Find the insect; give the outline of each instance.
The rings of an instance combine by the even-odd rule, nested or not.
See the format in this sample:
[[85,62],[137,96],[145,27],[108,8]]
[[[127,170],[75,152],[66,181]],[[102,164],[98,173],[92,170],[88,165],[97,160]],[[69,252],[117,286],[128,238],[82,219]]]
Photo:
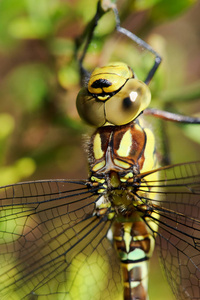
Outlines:
[[[175,121],[200,123],[200,119],[186,117],[147,108],[151,97],[148,85],[160,63],[160,56],[148,45],[137,37],[137,42],[155,55],[155,62],[144,82],[137,79],[130,67],[123,63],[113,63],[107,66],[95,69],[91,75],[87,87],[82,88],[77,98],[77,108],[82,118],[97,128],[88,142],[89,179],[80,181],[64,180],[48,180],[27,182],[1,187],[0,194],[0,291],[1,299],[123,299],[148,299],[148,265],[156,243],[159,248],[161,260],[168,280],[176,299],[200,299],[200,220],[199,216],[200,174],[200,162],[196,162],[160,167],[156,156],[154,135],[141,119],[144,113]],[[87,76],[87,71],[83,68],[82,63],[94,30],[95,24],[91,29],[80,63],[80,68],[83,76]],[[120,26],[117,10],[113,7],[118,31],[134,40],[135,36]],[[100,1],[96,16],[100,15]]]

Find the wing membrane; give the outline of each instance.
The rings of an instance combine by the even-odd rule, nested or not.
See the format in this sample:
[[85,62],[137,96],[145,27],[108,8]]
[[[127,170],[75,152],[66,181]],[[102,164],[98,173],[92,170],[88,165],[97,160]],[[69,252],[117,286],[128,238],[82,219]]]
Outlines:
[[[31,299],[35,296],[39,299],[87,299],[116,299],[122,295],[121,274],[119,264],[115,252],[107,238],[107,234],[111,227],[111,221],[104,216],[96,218],[95,212],[95,203],[102,195],[95,195],[98,188],[88,188],[86,182],[80,182],[55,180],[56,181],[45,181],[31,182],[1,187],[0,194],[0,294],[2,299]],[[164,167],[138,176],[141,182],[138,195],[149,208],[144,216],[144,220],[152,230],[152,234],[156,238],[162,264],[167,278],[177,299],[200,299],[200,162],[195,162]],[[151,175],[157,171],[159,180],[153,180]],[[158,233],[151,224],[157,223],[159,227]],[[147,222],[151,218],[151,223]]]
[[[68,295],[68,299],[77,299],[77,289],[74,288],[74,283],[83,271],[96,262],[96,270],[99,269],[100,276],[102,276],[102,262],[108,260],[109,251],[114,252],[106,237],[107,232],[111,225],[109,221],[105,223],[105,220],[94,216],[93,213],[97,196],[93,196],[95,189],[88,190],[86,183],[82,182],[62,181],[57,180],[55,181],[42,181],[19,184],[2,187],[0,193],[0,263],[2,267],[0,277],[0,295],[6,299],[26,298],[28,299],[34,295],[50,299],[59,299],[59,295]],[[93,290],[94,295],[90,298],[97,297],[99,289],[103,289],[103,285]],[[91,275],[95,268],[93,268],[88,276],[91,285]],[[104,288],[109,286],[109,282],[107,282]],[[110,285],[114,283],[110,279]],[[85,285],[84,279],[81,285]],[[87,298],[89,294],[89,290],[87,290]],[[99,281],[93,279],[94,282]]]
[[[147,201],[152,211],[151,220],[159,226],[158,234],[152,230],[157,242],[161,261],[168,281],[175,295],[176,299],[186,300],[187,299],[200,299],[200,213],[200,162],[181,164],[161,168],[155,171],[159,173],[159,181],[153,181],[147,179],[151,173],[144,176],[145,182],[152,189],[144,199],[144,201]],[[143,183],[140,188],[143,189]]]

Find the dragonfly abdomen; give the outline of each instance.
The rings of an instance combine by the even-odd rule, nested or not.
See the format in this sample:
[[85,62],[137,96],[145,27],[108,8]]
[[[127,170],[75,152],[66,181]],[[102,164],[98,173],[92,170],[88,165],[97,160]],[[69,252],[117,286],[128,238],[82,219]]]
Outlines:
[[155,243],[153,238],[150,234],[148,230],[147,226],[144,222],[139,216],[137,212],[135,212],[133,217],[137,219],[137,220],[129,222],[115,222],[113,230],[113,240],[120,259],[121,267],[123,276],[124,296],[124,300],[148,300],[148,262],[153,252]]

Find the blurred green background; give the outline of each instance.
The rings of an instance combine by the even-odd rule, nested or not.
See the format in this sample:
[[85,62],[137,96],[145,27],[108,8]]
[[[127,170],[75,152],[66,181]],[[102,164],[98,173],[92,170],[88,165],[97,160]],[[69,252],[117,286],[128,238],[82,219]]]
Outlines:
[[[42,0],[38,1],[30,0],[0,0],[0,162],[0,185],[7,184],[24,180],[56,178],[87,178],[87,168],[84,150],[82,143],[82,134],[91,131],[86,125],[81,122],[77,113],[75,104],[76,96],[80,88],[78,66],[74,56],[74,39],[81,34],[88,21],[94,16],[97,1],[89,0]],[[200,117],[200,18],[200,3],[189,0],[170,1],[160,0],[124,0],[119,2],[118,6],[122,22],[122,26],[137,34],[151,44],[160,54],[163,58],[163,62],[150,86],[153,96],[152,107],[159,108]],[[111,11],[101,19],[85,61],[85,66],[90,70],[97,66],[102,65],[114,60],[119,60],[128,63],[135,71],[139,79],[143,79],[153,63],[152,55],[138,48],[131,42],[117,34],[111,34],[114,27],[114,21]],[[172,162],[190,161],[199,159],[200,141],[199,126],[178,126],[165,121],[165,130],[159,121],[155,129],[155,134],[160,137],[166,129],[168,149]],[[156,267],[152,267],[150,291],[151,299],[165,299],[170,300],[169,289],[163,285]],[[158,144],[159,151],[162,151],[162,140]],[[152,122],[152,118],[148,117],[148,121]],[[161,288],[157,292],[157,285]]]

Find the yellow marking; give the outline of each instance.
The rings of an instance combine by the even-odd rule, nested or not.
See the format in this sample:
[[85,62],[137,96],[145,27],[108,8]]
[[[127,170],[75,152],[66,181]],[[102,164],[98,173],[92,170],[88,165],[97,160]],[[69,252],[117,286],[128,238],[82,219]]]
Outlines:
[[110,123],[107,121],[106,122],[103,126],[105,127],[106,126],[114,126],[114,124]]
[[105,101],[110,97],[109,95],[103,96],[98,95],[97,98],[98,96],[98,100]]
[[130,282],[124,282],[124,287],[128,288],[131,287],[131,289],[135,288],[141,284],[141,281],[132,281]]
[[124,223],[124,239],[127,253],[128,252],[130,251],[130,245],[132,238],[131,233],[132,223],[128,222],[126,223]]
[[140,268],[141,272],[141,281],[135,280],[137,281],[131,281],[130,283],[126,282],[124,282],[124,286],[125,286],[129,287],[129,283],[132,288],[137,285],[142,284],[144,287],[146,291],[148,288],[148,262],[144,261],[142,262],[141,262],[133,264],[123,264],[122,262],[122,268],[126,269],[128,272],[132,270],[133,270],[134,273],[134,268]]
[[155,164],[154,154],[155,144],[155,138],[151,130],[147,128],[144,129],[144,130],[146,134],[147,140],[144,155],[145,159],[141,172],[146,172],[153,169],[153,168]]
[[104,189],[100,189],[99,188],[98,193],[101,194],[106,191]]
[[115,215],[115,212],[111,212],[113,213],[109,213],[107,217],[108,217],[109,220],[113,219]]
[[128,179],[133,177],[133,173],[131,172],[128,173],[123,177],[126,178]]
[[140,125],[136,124],[134,126],[135,130],[142,132],[143,132],[143,129]]
[[124,162],[117,159],[114,159],[114,163],[115,165],[120,167],[124,169],[126,169],[130,168],[130,164]]
[[[110,93],[116,91],[126,83],[127,79],[129,79],[133,77],[133,73],[131,69],[126,64],[119,62],[115,62],[103,67],[97,68],[92,72],[88,85],[88,89],[90,93],[96,94],[100,94],[104,91],[106,93]],[[111,84],[110,86],[106,87],[93,88],[92,85],[94,82],[101,79],[108,80]]]
[[105,160],[103,160],[103,161],[96,164],[92,169],[92,171],[96,171],[95,172],[99,170],[105,166]]
[[139,263],[127,263],[129,264],[125,263],[122,262],[121,264],[123,268],[127,270],[128,271],[132,270],[135,266],[138,266],[142,263],[137,264]]
[[[91,176],[91,181],[92,181],[96,183],[101,183],[101,184],[105,182],[105,179],[100,179],[94,176]],[[104,183],[103,188],[99,189],[98,192],[99,193],[103,193],[107,187],[106,183],[105,185]]]
[[105,182],[105,179],[100,179],[97,177],[93,176],[92,175],[91,180],[96,182],[103,183]]
[[[150,258],[153,254],[153,253],[155,246],[155,238],[154,240],[153,236],[149,236],[150,242],[150,247],[149,252],[145,255]],[[158,231],[158,226],[157,229]]]
[[132,144],[132,138],[131,131],[130,129],[126,131],[121,140],[118,150],[116,151],[119,156],[123,157],[127,157],[130,153],[131,148]]
[[124,178],[120,178],[121,183],[122,182],[126,182],[128,180]]
[[123,178],[122,176],[120,179],[121,182],[125,182],[129,179],[133,177],[133,173],[131,172],[127,173]]
[[[146,172],[155,168],[158,167],[158,166],[154,152],[155,148],[155,138],[151,130],[147,128],[144,128],[144,130],[146,134],[147,140],[145,149],[144,154],[145,159],[144,162],[141,172]],[[139,192],[139,196],[144,196],[148,197],[148,190],[149,192],[148,185],[148,181],[157,181],[158,179],[158,173],[156,172],[151,174],[146,177],[147,183],[147,185],[145,184],[142,185],[143,192]],[[157,199],[158,201],[158,196],[156,196],[156,194],[158,188],[156,187],[151,187],[151,193],[153,192],[155,193],[155,197],[157,197],[156,201]],[[145,192],[146,190],[146,194]]]
[[[117,74],[105,73],[100,73],[96,75],[94,75],[92,74],[88,84],[88,89],[90,93],[95,94],[98,96],[98,94],[100,94],[103,92],[107,93],[111,93],[116,91],[125,84],[125,83],[127,79]],[[94,82],[102,79],[107,80],[112,84],[108,86],[109,87],[104,86],[96,88],[93,88],[92,85]]]
[[98,206],[99,209],[110,208],[111,207],[111,203],[109,202],[105,202],[107,203],[103,203]]
[[[150,224],[150,225],[152,229],[152,230],[156,232],[158,229],[158,223],[157,225],[154,219],[153,222],[151,218],[150,218],[148,219],[147,220],[148,224]],[[159,215],[155,213],[152,213],[151,216],[159,220]],[[151,236],[152,235],[148,236],[151,237]]]
[[122,241],[123,238],[120,236],[114,236],[114,240],[118,241]]
[[131,281],[130,284],[131,289],[135,288],[141,284],[143,282],[137,281]]
[[109,73],[113,73],[119,76],[123,76],[122,77],[127,79],[133,77],[133,73],[131,69],[129,68],[127,64],[120,62],[113,62],[109,64],[105,67],[104,67],[106,70],[107,72],[109,69]]
[[151,236],[148,234],[140,236],[138,235],[139,236],[134,236],[133,239],[133,241],[141,241],[145,239],[145,238],[149,238]]
[[100,134],[96,134],[94,138],[93,147],[94,155],[95,159],[99,159],[103,157],[104,153],[102,150],[101,143],[101,139]]

